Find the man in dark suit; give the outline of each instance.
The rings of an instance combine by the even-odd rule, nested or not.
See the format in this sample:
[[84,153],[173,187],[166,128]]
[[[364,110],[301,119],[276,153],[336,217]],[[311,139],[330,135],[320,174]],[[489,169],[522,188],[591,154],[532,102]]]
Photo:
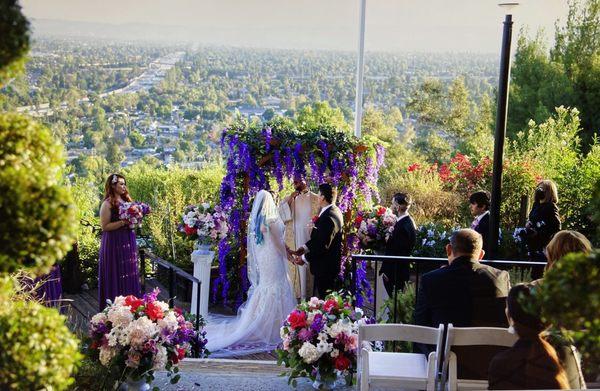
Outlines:
[[483,244],[483,250],[488,253],[488,241],[487,241],[489,230],[490,212],[489,214],[490,200],[490,194],[486,191],[478,191],[470,195],[469,201],[471,214],[475,217],[470,227],[482,236]]
[[[451,323],[456,327],[508,327],[505,311],[506,301],[510,286],[508,273],[480,263],[484,255],[481,235],[471,229],[462,229],[454,232],[446,249],[449,265],[422,275],[415,311],[415,324],[438,328],[439,323],[446,324]],[[458,357],[458,374],[460,378],[479,379],[486,379],[489,362],[498,349],[467,348],[453,348]],[[429,350],[421,348],[425,353]]]
[[314,224],[309,241],[292,254],[296,255],[296,259],[295,263],[301,265],[307,262],[314,277],[314,283],[320,297],[325,297],[327,291],[336,289],[336,281],[340,272],[342,248],[342,239],[343,217],[341,211],[335,204],[337,193],[335,189],[329,184],[321,184],[319,187],[319,201],[321,208],[319,216]]
[[[411,197],[405,193],[396,193],[393,198],[391,207],[398,219],[394,226],[393,231],[386,242],[385,255],[394,256],[410,256],[416,244],[416,226],[412,218],[409,213],[409,209],[412,203]],[[391,297],[395,289],[403,289],[406,282],[410,280],[409,266],[409,262],[384,262],[379,272],[382,276],[387,293]]]

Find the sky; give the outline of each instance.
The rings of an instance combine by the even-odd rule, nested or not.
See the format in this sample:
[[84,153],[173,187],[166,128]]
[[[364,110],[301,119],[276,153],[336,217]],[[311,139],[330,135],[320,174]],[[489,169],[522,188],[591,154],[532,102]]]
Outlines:
[[[126,39],[139,38],[177,40],[219,45],[284,48],[356,50],[358,37],[359,0],[81,0],[21,0],[24,13],[33,20],[38,32],[45,32],[42,24],[45,20],[102,23],[92,29],[95,35],[116,34]],[[365,47],[367,51],[475,52],[497,53],[500,49],[504,11],[492,0],[367,0]],[[566,0],[522,0],[520,6],[513,12],[516,31],[525,25],[531,33],[543,28],[550,43],[554,34],[554,23],[558,19],[565,21],[568,9]],[[72,25],[63,33],[71,35],[92,28],[86,24],[60,23],[52,22],[53,30]]]

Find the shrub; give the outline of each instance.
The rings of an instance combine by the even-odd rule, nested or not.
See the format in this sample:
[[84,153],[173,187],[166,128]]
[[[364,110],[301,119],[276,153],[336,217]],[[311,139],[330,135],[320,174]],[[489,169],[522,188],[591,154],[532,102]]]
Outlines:
[[61,183],[61,177],[63,166],[63,149],[52,137],[50,131],[45,127],[23,116],[12,114],[1,114],[0,119],[0,195],[0,272],[13,272],[23,267],[28,268],[34,273],[46,273],[57,260],[62,259],[70,247],[75,236],[75,213],[69,192]]
[[24,63],[23,58],[29,49],[29,22],[23,14],[20,6],[16,0],[3,0],[0,15],[0,35],[3,39],[0,39],[0,89],[5,85],[3,84],[17,73],[22,70]]
[[25,390],[54,389],[59,390],[66,389],[73,381],[71,375],[81,357],[78,351],[78,340],[65,325],[65,317],[59,314],[57,310],[48,308],[29,298],[13,294],[5,289],[0,293],[0,298],[3,304],[0,308],[0,389],[7,390]]
[[582,355],[585,368],[597,372],[600,365],[600,321],[599,315],[600,311],[600,252],[596,251],[589,255],[578,253],[569,254],[557,262],[553,268],[546,272],[543,282],[534,293],[537,304],[541,306],[543,318],[569,340],[573,341],[580,351]]

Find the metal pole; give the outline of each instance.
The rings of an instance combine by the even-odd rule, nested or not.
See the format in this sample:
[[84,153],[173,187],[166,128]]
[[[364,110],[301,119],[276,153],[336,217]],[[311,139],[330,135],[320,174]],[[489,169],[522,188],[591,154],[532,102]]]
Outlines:
[[490,215],[490,226],[488,247],[491,252],[491,257],[498,257],[498,244],[500,224],[500,213],[501,195],[502,175],[503,153],[506,130],[508,98],[509,90],[510,62],[512,31],[512,14],[506,14],[504,22],[503,37],[501,55],[498,94],[498,101],[495,131],[492,188]]
[[360,0],[359,15],[359,33],[358,52],[357,71],[356,86],[355,109],[355,120],[354,133],[356,137],[361,137],[361,126],[363,102],[363,84],[364,62],[364,47],[366,0]]
[[173,266],[169,267],[169,288],[168,286],[169,294],[169,308],[173,308],[174,304],[175,288],[176,279],[175,281],[175,273],[173,267],[171,267]]

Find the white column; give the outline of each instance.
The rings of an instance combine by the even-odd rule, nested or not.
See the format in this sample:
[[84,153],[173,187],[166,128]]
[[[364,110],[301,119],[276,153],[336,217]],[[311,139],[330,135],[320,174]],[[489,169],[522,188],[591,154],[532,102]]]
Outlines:
[[[210,290],[210,275],[211,265],[214,258],[214,252],[209,250],[209,246],[205,248],[201,248],[192,252],[191,259],[194,265],[193,274],[201,283],[200,300],[200,314],[206,319],[208,312],[208,302]],[[190,314],[196,314],[197,304],[197,291],[198,287],[196,283],[194,283],[193,288]]]
[[364,50],[365,26],[366,0],[360,0],[359,17],[359,35],[358,50],[357,71],[356,86],[355,109],[355,123],[354,132],[356,137],[361,137],[361,126],[363,102],[363,84],[364,62]]

